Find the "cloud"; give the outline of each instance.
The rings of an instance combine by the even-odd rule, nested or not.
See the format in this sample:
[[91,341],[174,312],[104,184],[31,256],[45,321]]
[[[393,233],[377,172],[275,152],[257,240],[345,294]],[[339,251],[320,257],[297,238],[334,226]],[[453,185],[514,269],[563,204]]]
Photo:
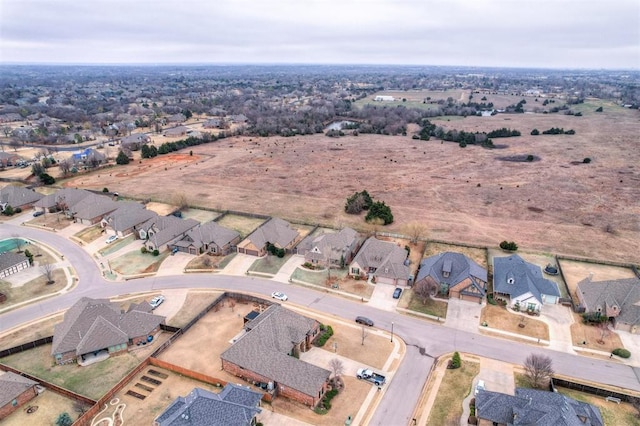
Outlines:
[[138,0],[3,0],[0,16],[0,59],[4,62],[140,62],[343,63],[363,63],[512,66],[640,68],[640,3],[634,0],[580,0],[307,0],[166,0],[160,1]]

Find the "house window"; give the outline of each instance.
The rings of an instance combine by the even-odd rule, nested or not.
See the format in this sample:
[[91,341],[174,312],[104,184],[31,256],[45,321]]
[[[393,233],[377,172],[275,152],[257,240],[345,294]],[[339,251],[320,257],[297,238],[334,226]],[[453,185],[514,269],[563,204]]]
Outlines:
[[450,275],[451,274],[447,271],[444,271],[442,275],[443,275],[444,278],[448,278]]
[[351,274],[354,275],[359,275],[360,273],[360,272],[359,268],[355,268],[355,267],[351,269]]

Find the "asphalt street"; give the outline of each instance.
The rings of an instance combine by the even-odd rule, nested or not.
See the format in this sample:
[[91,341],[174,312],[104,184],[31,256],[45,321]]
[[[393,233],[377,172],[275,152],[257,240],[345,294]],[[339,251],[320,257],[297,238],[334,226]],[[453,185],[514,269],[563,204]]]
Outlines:
[[64,255],[74,267],[79,279],[76,287],[67,293],[0,314],[0,333],[33,320],[67,309],[81,297],[108,298],[122,294],[178,288],[213,288],[256,293],[267,295],[286,286],[289,302],[348,319],[363,315],[373,319],[377,327],[390,331],[392,321],[394,325],[394,335],[401,337],[407,343],[407,353],[370,423],[374,425],[408,424],[434,360],[439,356],[454,351],[464,352],[516,364],[522,364],[527,356],[533,352],[546,354],[552,358],[554,367],[557,373],[578,378],[640,391],[640,369],[613,362],[599,360],[531,346],[513,341],[465,332],[392,312],[380,310],[364,304],[297,286],[271,280],[244,276],[205,275],[201,274],[174,276],[153,277],[122,282],[111,282],[103,279],[95,260],[78,245],[52,232],[3,223],[0,227],[0,239],[18,236],[43,242]]

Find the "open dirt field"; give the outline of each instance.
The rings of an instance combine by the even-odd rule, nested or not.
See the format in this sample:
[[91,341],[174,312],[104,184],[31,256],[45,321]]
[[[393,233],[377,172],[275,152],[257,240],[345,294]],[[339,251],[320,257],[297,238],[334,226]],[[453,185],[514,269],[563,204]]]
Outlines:
[[[516,241],[521,248],[534,251],[565,253],[612,260],[638,262],[640,258],[640,228],[638,200],[640,196],[640,152],[637,148],[638,111],[608,106],[603,113],[580,117],[552,114],[501,114],[491,117],[470,117],[442,125],[466,131],[488,131],[504,127],[520,130],[524,136],[493,140],[503,148],[490,150],[472,146],[463,149],[454,143],[412,140],[410,136],[359,135],[335,139],[320,135],[286,138],[239,137],[194,147],[192,157],[186,153],[170,154],[111,169],[111,176],[85,175],[65,182],[67,186],[100,189],[106,185],[122,194],[165,201],[175,193],[186,192],[202,206],[268,214],[292,220],[298,219],[338,227],[349,225],[359,229],[364,227],[362,216],[348,216],[343,211],[346,196],[366,188],[373,197],[391,206],[395,220],[388,230],[397,231],[410,221],[419,221],[428,226],[430,238],[496,246],[502,240]],[[528,135],[532,129],[546,130],[552,127],[575,129],[576,135]],[[536,155],[541,160],[528,163],[501,160],[500,156]],[[593,159],[590,164],[575,164],[587,157]]]

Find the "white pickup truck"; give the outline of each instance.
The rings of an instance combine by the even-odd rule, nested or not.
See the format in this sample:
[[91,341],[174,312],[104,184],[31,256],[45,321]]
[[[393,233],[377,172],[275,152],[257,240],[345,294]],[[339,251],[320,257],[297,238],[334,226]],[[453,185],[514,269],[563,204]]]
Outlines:
[[361,368],[357,370],[357,378],[360,379],[369,381],[373,383],[377,386],[382,386],[386,380],[385,376],[378,374],[369,369]]

